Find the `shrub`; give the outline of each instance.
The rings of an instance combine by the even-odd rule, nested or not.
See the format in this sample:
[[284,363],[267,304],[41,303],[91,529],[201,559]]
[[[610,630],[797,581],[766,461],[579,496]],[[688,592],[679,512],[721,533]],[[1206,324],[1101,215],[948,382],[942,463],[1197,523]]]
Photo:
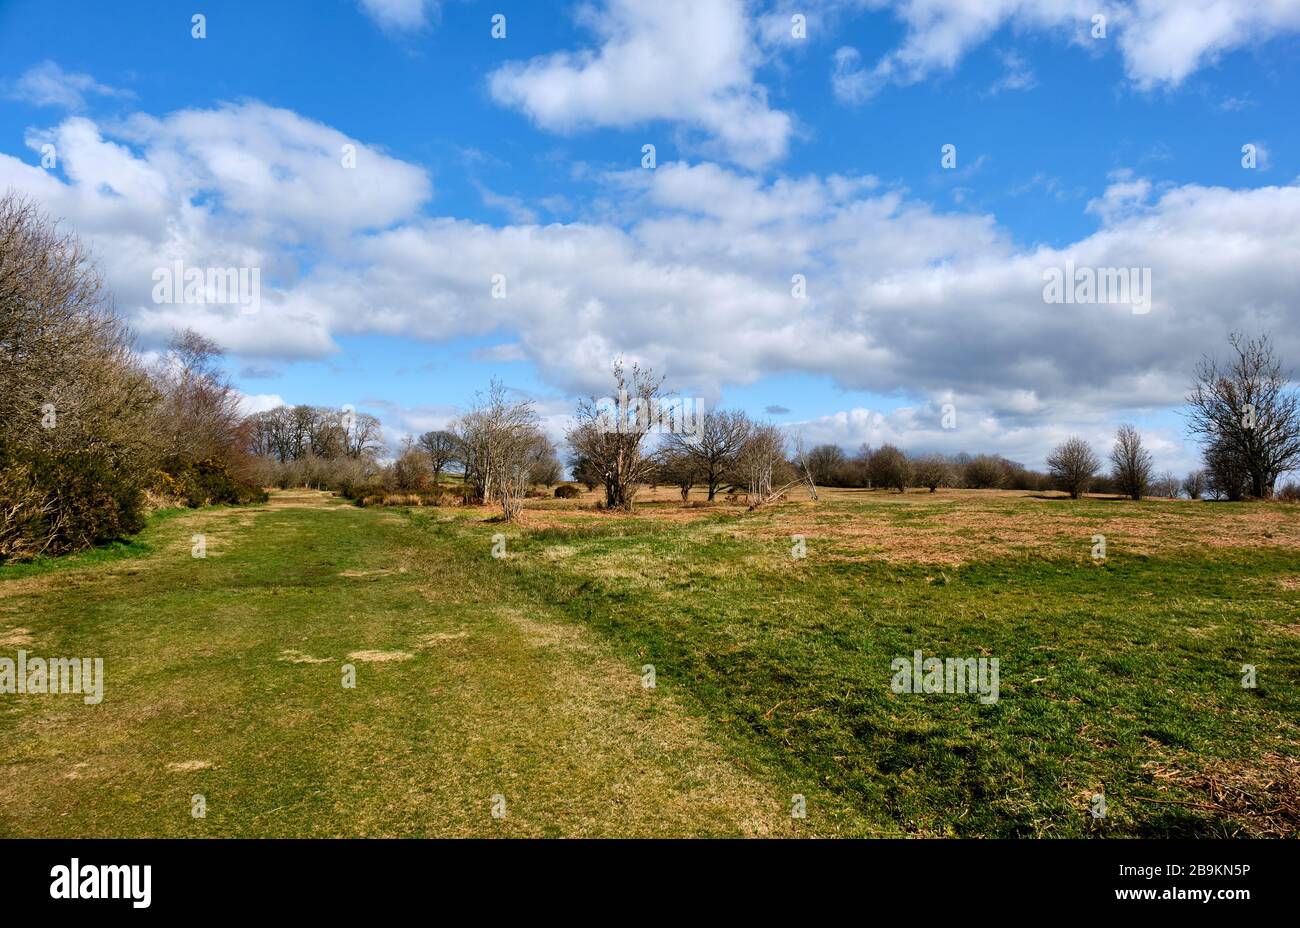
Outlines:
[[961,481],[965,487],[973,489],[994,489],[1002,487],[1006,479],[1006,472],[1000,461],[995,457],[988,455],[980,455],[965,462],[962,468]]
[[554,491],[554,497],[561,499],[572,499],[580,496],[580,491],[572,485],[565,484],[556,487]]
[[214,459],[204,459],[192,462],[173,457],[165,460],[157,474],[154,489],[162,495],[183,500],[186,505],[192,508],[208,505],[237,505],[265,502],[268,497],[265,490],[236,476],[227,462]]
[[872,487],[895,489],[904,493],[911,479],[910,463],[903,452],[895,446],[885,444],[871,455],[868,465]]
[[0,510],[5,514],[0,534],[0,560],[28,558],[37,555],[58,555],[131,535],[143,528],[144,489],[133,470],[118,467],[111,457],[94,450],[59,454],[29,453],[11,456],[0,472]]

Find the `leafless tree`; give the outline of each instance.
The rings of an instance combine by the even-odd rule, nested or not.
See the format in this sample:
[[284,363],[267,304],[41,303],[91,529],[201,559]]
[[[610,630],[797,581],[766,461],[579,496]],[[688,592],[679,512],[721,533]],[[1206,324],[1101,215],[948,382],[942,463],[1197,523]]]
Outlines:
[[434,430],[426,432],[420,436],[418,443],[428,457],[433,474],[433,481],[437,483],[443,470],[450,464],[457,460],[458,450],[458,443],[456,437],[451,431],[443,430]]
[[1000,459],[991,455],[978,455],[965,461],[961,466],[961,478],[963,486],[973,489],[996,489],[1005,486],[1007,473]]
[[463,453],[467,480],[475,497],[483,502],[500,502],[505,520],[512,521],[519,515],[531,476],[532,452],[541,436],[537,416],[531,401],[512,401],[505,386],[495,379],[486,393],[478,396],[471,411],[457,421],[454,430]]
[[736,458],[749,435],[752,425],[744,412],[733,410],[708,410],[700,416],[694,431],[673,430],[665,438],[665,445],[677,453],[687,455],[694,459],[702,481],[707,489],[707,499],[712,501],[726,474],[733,468]]
[[890,444],[885,444],[873,452],[869,464],[872,485],[877,487],[895,489],[901,493],[906,491],[911,479],[910,463],[902,450]]
[[1175,473],[1167,471],[1153,482],[1153,487],[1156,495],[1171,499],[1177,499],[1180,493],[1181,484]]
[[142,498],[156,454],[152,425],[157,394],[134,355],[127,330],[116,315],[85,247],[73,236],[63,233],[31,203],[11,193],[0,196],[0,516],[0,560],[42,553],[63,553],[139,529]]
[[753,426],[739,452],[737,464],[738,476],[746,482],[751,508],[772,498],[777,480],[787,483],[798,479],[785,462],[785,436],[777,426],[769,423]]
[[661,448],[657,456],[657,479],[663,483],[678,487],[683,502],[688,500],[690,491],[700,479],[700,471],[696,458],[692,455],[670,447]]
[[808,488],[811,498],[815,501],[819,500],[816,481],[817,477],[809,461],[809,456],[806,452],[802,435],[797,435],[794,441],[794,465],[797,473]]
[[1086,492],[1101,463],[1084,440],[1078,437],[1071,437],[1053,450],[1047,457],[1047,464],[1052,477],[1070,494],[1071,498],[1077,499]]
[[1112,479],[1118,492],[1134,500],[1139,500],[1146,493],[1151,482],[1154,463],[1151,454],[1143,446],[1140,434],[1132,425],[1120,425],[1110,456],[1112,467]]
[[1288,387],[1290,378],[1284,374],[1267,335],[1252,339],[1235,332],[1229,340],[1236,356],[1223,365],[1210,356],[1203,359],[1196,371],[1193,388],[1187,399],[1190,430],[1204,443],[1207,466],[1223,494],[1235,499],[1237,476],[1244,476],[1244,494],[1254,498],[1271,497],[1278,476],[1300,466],[1300,396]]
[[646,482],[655,461],[645,440],[654,425],[653,417],[633,414],[636,409],[658,409],[663,396],[663,378],[635,365],[628,371],[620,359],[612,364],[615,391],[613,409],[608,400],[602,401],[594,397],[580,401],[572,428],[566,434],[566,440],[577,459],[584,460],[600,478],[605,490],[606,508],[630,510],[639,487]]
[[1205,472],[1201,470],[1194,470],[1185,477],[1182,482],[1182,491],[1192,500],[1200,500],[1205,493],[1206,485]]
[[929,454],[918,458],[912,462],[912,470],[913,480],[916,485],[928,488],[932,494],[940,487],[950,486],[953,481],[953,470],[951,464],[944,456],[937,454]]
[[429,461],[426,454],[421,446],[411,437],[407,436],[404,440],[400,451],[392,466],[392,475],[395,488],[404,492],[417,492],[425,489],[428,482]]
[[838,485],[840,472],[848,462],[844,450],[835,444],[825,443],[816,446],[807,452],[806,459],[807,466],[814,480],[824,486]]
[[161,397],[157,409],[156,435],[165,468],[205,460],[218,460],[233,466],[242,461],[248,443],[241,429],[244,418],[239,408],[239,394],[219,364],[224,352],[215,342],[192,330],[176,333],[154,372],[154,383]]

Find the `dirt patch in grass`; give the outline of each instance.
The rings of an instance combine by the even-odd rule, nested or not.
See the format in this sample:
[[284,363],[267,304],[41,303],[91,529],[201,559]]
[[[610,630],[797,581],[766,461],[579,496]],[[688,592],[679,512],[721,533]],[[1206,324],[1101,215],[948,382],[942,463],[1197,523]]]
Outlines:
[[1220,761],[1189,772],[1173,764],[1150,763],[1143,768],[1161,787],[1177,786],[1195,795],[1193,800],[1161,800],[1215,814],[1231,822],[1235,829],[1234,836],[1300,838],[1300,758],[1272,752],[1250,760],[1229,762]]
[[435,647],[450,641],[467,638],[469,633],[463,630],[455,633],[444,632],[426,635],[421,638],[419,644],[421,648]]
[[318,664],[329,663],[334,659],[328,658],[316,658],[297,650],[284,650],[277,659],[281,661],[297,664]]
[[29,629],[23,628],[13,628],[0,631],[0,647],[7,647],[5,648],[25,646],[32,643],[33,639]]
[[167,769],[172,772],[193,772],[206,769],[210,769],[213,765],[210,761],[200,760],[189,760],[187,761],[175,762],[167,764]]
[[408,652],[398,651],[360,650],[348,653],[349,660],[371,663],[400,662],[412,659],[414,655]]

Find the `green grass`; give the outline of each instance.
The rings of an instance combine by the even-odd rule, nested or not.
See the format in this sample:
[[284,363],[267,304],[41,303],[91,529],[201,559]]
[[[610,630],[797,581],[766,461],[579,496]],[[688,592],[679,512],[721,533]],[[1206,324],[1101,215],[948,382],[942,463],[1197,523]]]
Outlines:
[[[1290,536],[1294,508],[1021,499],[1016,497],[844,494],[749,514],[727,506],[672,518],[674,505],[633,518],[545,508],[563,526],[499,526],[479,510],[364,510],[306,494],[275,496],[270,506],[160,514],[136,541],[60,561],[0,568],[0,655],[103,656],[107,681],[104,703],[88,708],[76,697],[0,695],[0,835],[912,835],[1013,836],[1294,834],[1300,681],[1300,562]],[[972,696],[893,694],[890,661],[921,648],[927,657],[997,657],[1001,700],[986,706]],[[1200,787],[1207,774],[1233,778],[1236,801],[1221,804]],[[1106,529],[1110,558],[1095,564],[1087,554],[1097,527]],[[790,557],[790,532],[807,533],[808,558]],[[190,558],[191,533],[208,534],[208,558]],[[790,796],[807,796],[808,819],[790,819]],[[1258,666],[1258,687],[1241,687],[1241,664]],[[1088,814],[1093,793],[1105,792],[1107,818]],[[403,658],[378,663],[347,656],[366,650]],[[491,557],[495,533],[506,533],[508,558]],[[357,688],[341,687],[342,664],[356,666]],[[507,817],[491,818],[492,795],[506,796]],[[657,688],[641,687],[642,665],[655,665]],[[206,818],[189,815],[195,793],[207,800]]]
[[[1180,784],[1205,770],[1237,770],[1264,785],[1272,772],[1259,759],[1274,752],[1296,757],[1300,714],[1300,592],[1293,586],[1300,563],[1293,548],[1181,549],[1169,556],[1125,555],[1125,537],[1114,536],[1104,566],[1078,555],[1078,541],[954,567],[821,557],[814,539],[807,560],[793,561],[787,543],[754,538],[761,517],[735,517],[735,531],[718,531],[717,521],[671,526],[625,522],[618,529],[526,532],[515,548],[517,582],[617,643],[622,653],[657,665],[659,676],[687,690],[746,753],[781,767],[794,782],[822,785],[875,827],[918,834],[971,836],[1222,835],[1261,831],[1249,812],[1277,812],[1277,797],[1260,793],[1255,811],[1205,809],[1206,798]],[[998,657],[1002,699],[993,706],[959,695],[893,694],[889,662],[917,649],[929,656]],[[825,504],[835,518],[902,524],[953,517],[950,507],[869,498],[865,502]],[[1058,503],[1053,518],[1077,519],[1086,552],[1096,514],[1121,511],[1125,519],[1159,520],[1161,505],[1086,500]],[[1019,518],[1033,502],[996,498],[983,508]],[[1230,509],[1202,505],[1186,510],[1212,527]],[[1109,810],[1104,823],[1089,815],[1089,798],[1103,791]],[[1283,798],[1282,828],[1295,828],[1295,794]],[[1258,687],[1242,688],[1242,664],[1258,666]],[[545,549],[558,543],[573,550],[561,559],[547,558]],[[821,548],[842,553],[852,545],[833,537]]]
[[[153,521],[127,556],[81,558],[0,584],[0,636],[10,636],[0,654],[103,657],[106,681],[103,703],[87,707],[78,696],[0,695],[0,834],[28,836],[364,836],[760,834],[789,826],[787,793],[723,753],[671,693],[642,689],[638,669],[613,658],[602,644],[554,619],[548,606],[501,582],[504,566],[476,547],[423,535],[397,513],[314,502],[302,508],[207,510]],[[190,535],[207,534],[207,559],[190,557]],[[402,657],[380,662],[348,657],[360,651]],[[342,687],[344,663],[355,666],[356,689]],[[492,796],[505,796],[506,817],[492,818]],[[193,796],[204,796],[206,817],[191,816]]]

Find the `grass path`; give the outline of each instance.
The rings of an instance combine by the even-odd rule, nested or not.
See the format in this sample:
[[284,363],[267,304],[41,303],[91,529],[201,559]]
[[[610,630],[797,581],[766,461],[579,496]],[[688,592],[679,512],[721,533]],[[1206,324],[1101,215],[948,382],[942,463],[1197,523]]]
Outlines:
[[[593,632],[563,620],[536,596],[503,579],[504,564],[451,535],[414,531],[401,514],[341,506],[321,493],[278,494],[263,508],[190,511],[159,518],[121,554],[47,569],[0,569],[0,654],[104,658],[106,683],[103,703],[87,707],[78,696],[0,695],[0,836],[347,836],[734,835],[812,833],[789,817],[791,786],[774,773],[748,769],[679,693],[642,687],[638,664],[616,656]],[[861,832],[866,826],[844,811],[832,827]],[[193,533],[206,536],[207,557],[190,557]],[[356,667],[356,688],[342,687],[344,663]],[[193,796],[204,796],[206,817],[191,816]],[[504,796],[505,818],[491,816],[494,795]]]

